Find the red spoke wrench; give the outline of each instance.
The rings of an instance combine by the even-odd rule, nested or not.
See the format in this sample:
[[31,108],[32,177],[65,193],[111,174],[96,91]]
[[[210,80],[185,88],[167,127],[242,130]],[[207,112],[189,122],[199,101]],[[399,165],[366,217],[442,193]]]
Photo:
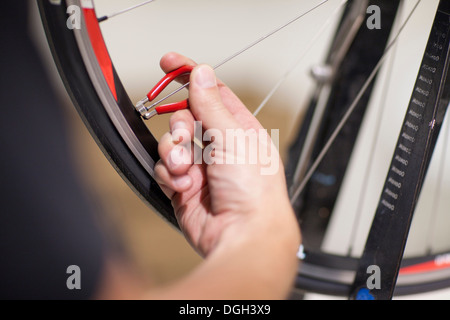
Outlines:
[[171,103],[162,105],[158,105],[163,99],[158,101],[147,107],[144,105],[155,100],[168,85],[179,77],[185,75],[187,75],[191,73],[194,67],[193,66],[185,65],[169,73],[161,79],[155,87],[149,92],[145,98],[138,102],[138,103],[135,107],[136,109],[141,115],[144,119],[149,119],[156,115],[171,113],[188,108],[189,104],[187,99],[179,102]]

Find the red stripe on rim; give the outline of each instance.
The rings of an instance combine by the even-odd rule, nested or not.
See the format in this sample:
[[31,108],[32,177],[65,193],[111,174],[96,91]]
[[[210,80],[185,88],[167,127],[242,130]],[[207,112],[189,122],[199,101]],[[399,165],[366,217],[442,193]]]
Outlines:
[[109,54],[102,34],[100,28],[94,9],[87,8],[83,8],[85,19],[90,40],[103,74],[111,91],[114,97],[117,102],[117,93],[114,78],[113,67],[111,59]]
[[406,267],[400,269],[400,275],[412,274],[423,273],[445,269],[450,268],[450,263],[439,263],[439,262],[435,260],[427,262],[418,264]]

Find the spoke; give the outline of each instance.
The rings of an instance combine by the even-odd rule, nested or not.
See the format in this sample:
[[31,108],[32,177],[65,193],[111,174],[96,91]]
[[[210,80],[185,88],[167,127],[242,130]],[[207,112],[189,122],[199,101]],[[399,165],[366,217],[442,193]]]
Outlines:
[[294,174],[291,187],[291,191],[303,178],[308,169],[314,147],[314,143],[319,133],[319,125],[323,118],[326,110],[332,89],[331,82],[348,51],[365,19],[368,2],[370,0],[360,0],[359,4],[354,3],[349,6],[349,11],[344,21],[342,21],[342,25],[338,34],[336,34],[331,54],[325,63],[312,72],[318,80],[319,84],[315,91],[313,100],[316,100],[312,117],[305,138]]
[[329,1],[330,0],[322,0],[321,2],[307,11],[296,17],[286,23],[282,25],[265,35],[237,52],[225,59],[214,67],[214,69],[216,69],[227,63],[243,53],[247,51],[268,38],[289,26],[290,25],[299,20],[310,13],[314,11]]
[[[215,70],[239,56],[275,34],[286,28],[295,22],[296,22],[310,13],[322,6],[330,0],[323,0],[313,7],[280,26],[246,46],[242,49],[234,53],[214,66],[213,69]],[[148,109],[150,109],[153,107],[166,100],[188,86],[189,86],[190,82],[188,82],[161,99],[152,104]]]
[[149,4],[157,0],[149,0],[133,6],[123,10],[98,18],[98,22],[103,22],[109,19],[123,14],[133,10]]
[[280,79],[261,103],[253,114],[256,117],[262,110],[266,106],[268,102],[278,90],[281,86],[295,69],[303,60],[307,53],[312,49],[314,45],[326,30],[333,20],[334,17],[339,13],[341,9],[349,0],[343,0],[322,26],[311,41],[309,43],[306,48],[295,62],[285,73]]
[[294,190],[291,196],[291,203],[294,203],[300,195],[321,162],[339,134],[361,99],[368,88],[374,79],[389,53],[397,41],[419,5],[422,0],[417,0],[416,4],[412,10],[394,38],[389,44],[380,60],[374,69],[369,77],[366,81],[353,102],[345,114],[335,130],[325,145],[315,161],[305,176],[303,180]]

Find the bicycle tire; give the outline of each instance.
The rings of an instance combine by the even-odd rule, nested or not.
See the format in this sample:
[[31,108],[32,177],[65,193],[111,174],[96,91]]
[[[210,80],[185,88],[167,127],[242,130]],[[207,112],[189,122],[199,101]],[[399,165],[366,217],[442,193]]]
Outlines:
[[[107,90],[100,92],[95,87],[92,80],[93,75],[88,72],[85,64],[86,60],[81,54],[78,41],[75,36],[76,32],[86,32],[85,25],[80,30],[72,30],[67,27],[67,11],[68,5],[63,1],[57,4],[51,1],[39,0],[38,3],[46,35],[57,67],[66,89],[70,96],[72,101],[84,123],[99,146],[112,165],[127,183],[144,202],[171,224],[177,228],[179,227],[170,202],[164,194],[149,172],[136,157],[111,119],[99,94],[112,95]],[[113,99],[113,108],[120,112],[138,138],[138,143],[148,152],[152,162],[156,163],[159,159],[156,140],[136,113],[134,107],[114,69],[113,68],[117,99]],[[104,75],[100,73],[97,65],[96,75],[101,79]],[[92,47],[86,46],[86,50],[93,51]],[[82,37],[89,38],[87,33],[83,33]],[[81,3],[74,2],[77,6],[81,7]]]

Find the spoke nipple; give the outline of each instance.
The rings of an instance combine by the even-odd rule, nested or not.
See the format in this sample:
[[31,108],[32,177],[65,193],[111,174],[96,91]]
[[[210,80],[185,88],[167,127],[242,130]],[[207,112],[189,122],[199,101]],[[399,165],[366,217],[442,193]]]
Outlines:
[[304,247],[305,246],[301,245],[300,244],[299,249],[297,253],[297,257],[301,260],[304,260],[306,257],[305,250],[304,252]]
[[152,111],[142,114],[142,116],[145,120],[149,120],[150,119],[158,114],[154,108]]
[[135,109],[143,116],[148,110],[147,106],[146,108],[144,104],[148,102],[148,98],[147,97],[141,100],[136,104]]
[[331,66],[327,65],[316,65],[318,66],[314,66],[311,70],[311,74],[314,79],[319,83],[326,83],[330,81],[333,75],[333,69]]

